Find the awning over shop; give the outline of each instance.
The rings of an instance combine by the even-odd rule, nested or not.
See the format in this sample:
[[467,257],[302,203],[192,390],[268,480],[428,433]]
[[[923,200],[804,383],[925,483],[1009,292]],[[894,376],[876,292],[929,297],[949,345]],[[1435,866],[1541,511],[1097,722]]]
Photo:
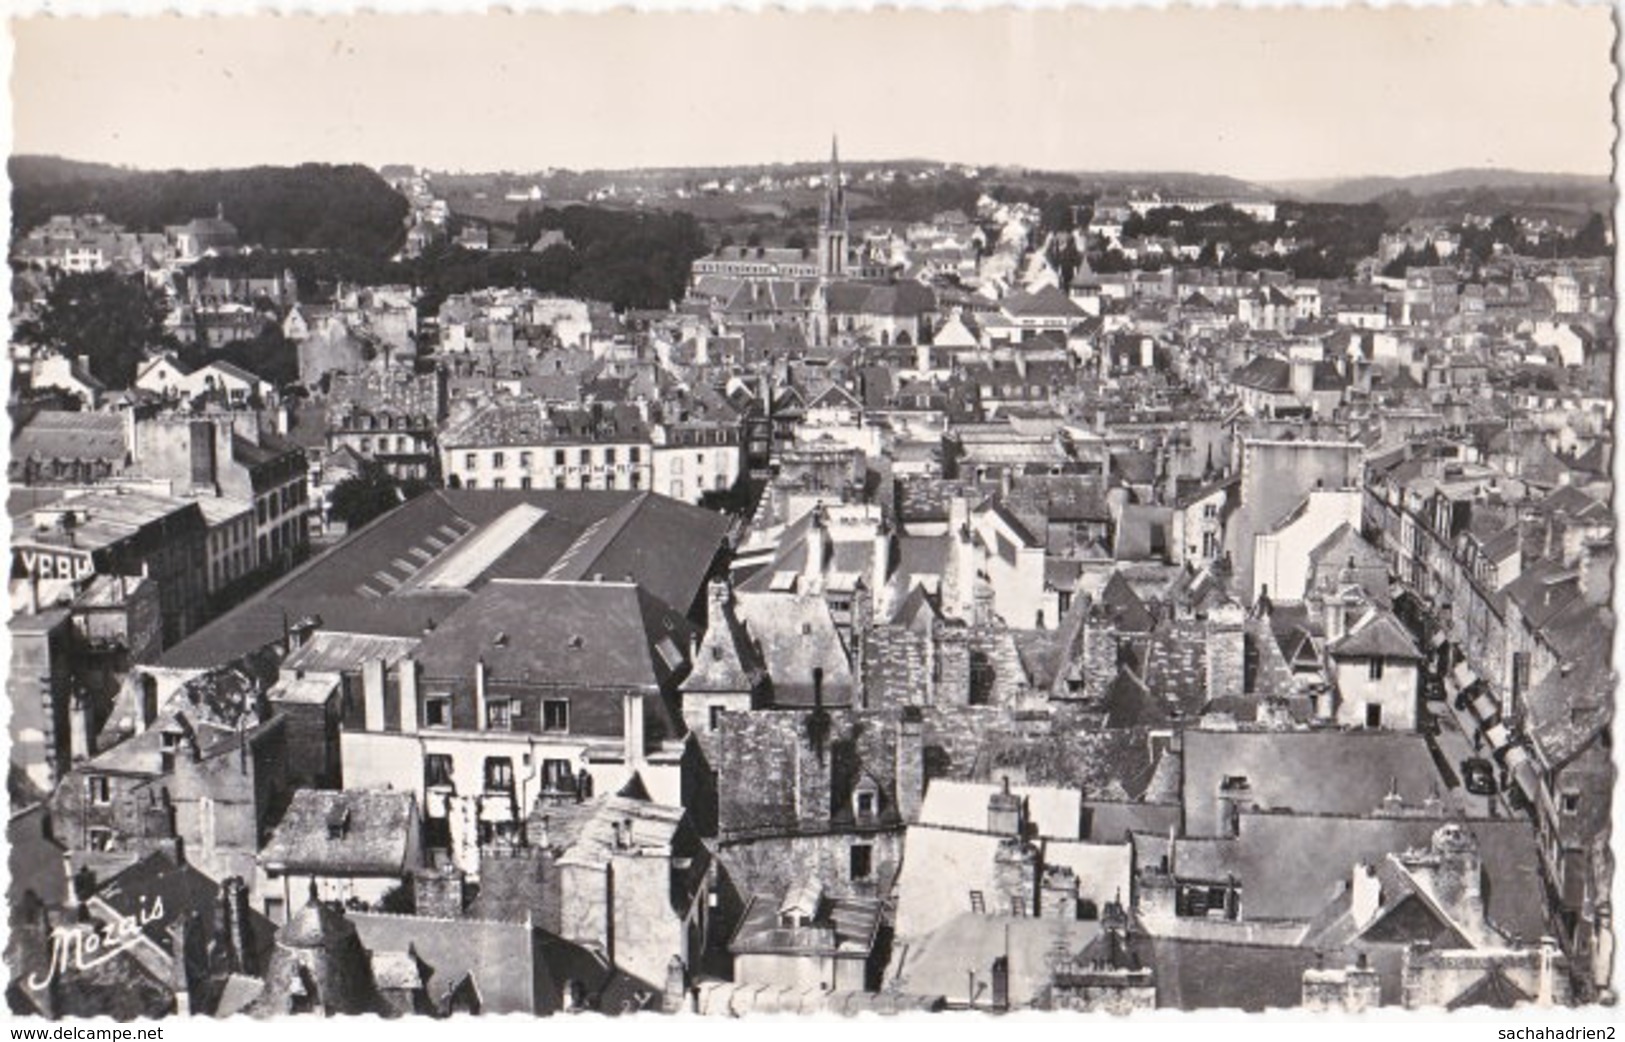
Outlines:
[[1539,800],[1540,786],[1539,774],[1534,762],[1522,748],[1515,747],[1508,752],[1507,765],[1514,782],[1530,802],[1534,803]]
[[1482,724],[1488,725],[1493,723],[1496,727],[1500,727],[1498,722],[1501,715],[1499,704],[1487,687],[1480,687],[1469,702],[1469,708],[1474,717]]
[[1484,735],[1492,752],[1497,753],[1511,745],[1511,735],[1508,729],[1501,723],[1497,723],[1485,729]]
[[1450,695],[1454,696],[1470,687],[1480,679],[1466,662],[1458,662],[1452,671],[1445,679],[1445,686]]

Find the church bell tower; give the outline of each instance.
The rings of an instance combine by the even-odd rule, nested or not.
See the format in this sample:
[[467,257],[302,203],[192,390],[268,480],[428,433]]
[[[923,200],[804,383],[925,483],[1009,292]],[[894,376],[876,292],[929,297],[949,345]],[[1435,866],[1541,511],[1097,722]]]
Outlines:
[[825,195],[821,209],[819,246],[820,278],[846,278],[848,270],[849,228],[846,198],[838,154],[838,141],[832,137],[832,150]]

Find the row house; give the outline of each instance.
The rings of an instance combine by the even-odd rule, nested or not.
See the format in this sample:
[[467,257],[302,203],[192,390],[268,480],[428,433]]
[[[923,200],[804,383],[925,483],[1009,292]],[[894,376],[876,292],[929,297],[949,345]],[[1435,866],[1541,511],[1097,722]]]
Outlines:
[[174,494],[224,497],[253,506],[252,538],[244,544],[239,573],[281,574],[306,557],[309,547],[309,468],[304,450],[280,435],[261,428],[258,415],[250,412],[225,412],[196,417],[168,415],[136,423],[132,437],[137,474],[145,478],[166,482]]
[[632,406],[594,406],[586,409],[548,410],[535,401],[493,403],[450,425],[440,439],[441,471],[449,486],[473,489],[533,488],[627,490],[653,488],[653,450],[650,431],[640,411]]
[[684,616],[632,583],[615,580],[576,582],[494,580],[423,639],[412,657],[399,659],[391,677],[382,659],[364,666],[361,698],[351,703],[341,742],[346,784],[351,787],[386,787],[415,794],[422,803],[428,847],[449,850],[454,863],[476,877],[480,847],[520,842],[523,823],[538,802],[568,800],[617,789],[636,771],[656,796],[676,805],[684,794],[684,730],[676,693],[689,664],[690,628]]

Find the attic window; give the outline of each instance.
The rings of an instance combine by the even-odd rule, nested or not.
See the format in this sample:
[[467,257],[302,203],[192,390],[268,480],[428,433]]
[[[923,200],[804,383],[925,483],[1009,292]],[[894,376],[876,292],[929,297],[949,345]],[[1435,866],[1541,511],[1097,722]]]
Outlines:
[[568,639],[567,644],[570,649],[575,650],[581,650],[584,645],[584,638],[579,635],[571,635]]
[[350,812],[347,807],[335,806],[329,813],[327,819],[327,833],[330,840],[337,840],[342,838],[347,834],[350,824]]
[[812,624],[809,622],[803,622],[801,625],[801,633],[804,635],[810,635],[812,632]]
[[504,632],[498,632],[493,639],[492,644],[498,647],[503,647],[507,645],[508,641],[508,635]]

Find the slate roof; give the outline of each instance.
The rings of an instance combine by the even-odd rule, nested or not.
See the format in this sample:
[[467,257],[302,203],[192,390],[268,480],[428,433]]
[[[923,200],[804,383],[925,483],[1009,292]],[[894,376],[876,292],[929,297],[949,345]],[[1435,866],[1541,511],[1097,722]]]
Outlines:
[[364,876],[403,877],[416,866],[409,863],[410,831],[417,828],[415,800],[409,792],[297,789],[259,856],[260,864],[274,873],[322,876]]
[[[992,833],[916,824],[908,829],[904,842],[905,855],[897,886],[896,935],[915,942],[953,920],[959,911],[971,911],[969,891],[982,890],[989,910],[999,912],[1000,890],[995,884],[995,857],[1003,838]],[[1127,842],[1097,843],[1054,839],[1043,843],[1043,864],[1070,867],[1078,877],[1080,898],[1102,905],[1116,894],[1130,892],[1132,885],[1133,848]]]
[[1382,609],[1374,609],[1363,617],[1341,638],[1330,645],[1328,653],[1337,658],[1385,659],[1421,662],[1423,657],[1404,628],[1392,614]]
[[61,459],[103,460],[121,467],[128,459],[124,416],[114,413],[41,411],[13,434],[10,450],[14,471],[19,462],[33,456],[44,460]]
[[759,649],[770,680],[770,699],[775,706],[812,707],[815,701],[814,670],[822,670],[822,697],[825,707],[848,706],[855,702],[856,682],[825,599],[817,595],[739,590],[735,609]]
[[1046,286],[1033,293],[1019,292],[1010,294],[1001,301],[1000,306],[1005,313],[1015,318],[1056,318],[1079,319],[1086,317],[1086,313],[1056,286]]
[[1251,797],[1261,808],[1288,809],[1299,814],[1370,815],[1380,806],[1394,783],[1408,806],[1417,806],[1439,789],[1448,807],[1454,804],[1451,792],[1445,790],[1423,737],[1419,733],[1379,731],[1218,731],[1187,729],[1183,735],[1184,796],[1187,836],[1212,836],[1220,833],[1217,793],[1226,777],[1245,777],[1251,786]]
[[[414,637],[443,622],[469,599],[469,594],[497,578],[530,579],[633,579],[656,598],[685,613],[700,594],[729,522],[724,516],[650,493],[571,490],[447,490],[418,496],[356,532],[164,653],[162,665],[205,668],[282,638],[285,624],[314,615],[351,633]],[[447,563],[475,543],[483,544],[479,551],[462,557],[458,568],[468,589],[445,585]],[[504,518],[521,521],[496,542],[481,538],[481,534]]]
[[[138,923],[149,940],[166,952],[173,950],[168,929],[171,924],[196,914],[207,929],[213,929],[218,921],[221,889],[218,883],[190,865],[178,864],[166,854],[155,853],[115,875],[96,891],[96,897],[122,916]],[[245,924],[248,946],[257,966],[265,967],[274,942],[275,925],[250,906]],[[162,913],[152,918],[161,901]]]
[[495,579],[424,639],[417,652],[426,677],[456,677],[471,675],[476,659],[483,660],[491,676],[568,687],[664,690],[687,669],[690,632],[686,618],[638,586],[622,582],[575,582]]
[[772,895],[754,894],[749,898],[728,948],[734,956],[753,954],[779,954],[801,956],[844,956],[865,959],[874,948],[882,916],[882,905],[878,899],[859,897],[825,897],[821,899],[811,927],[785,927],[779,921],[780,900]]
[[471,977],[480,995],[483,1014],[543,1012],[541,984],[546,978],[546,968],[540,961],[537,940],[541,932],[521,924],[499,923],[466,918],[453,920],[355,911],[349,917],[362,944],[372,952],[413,952],[428,970],[427,991],[432,1002],[443,1002],[457,983]]

